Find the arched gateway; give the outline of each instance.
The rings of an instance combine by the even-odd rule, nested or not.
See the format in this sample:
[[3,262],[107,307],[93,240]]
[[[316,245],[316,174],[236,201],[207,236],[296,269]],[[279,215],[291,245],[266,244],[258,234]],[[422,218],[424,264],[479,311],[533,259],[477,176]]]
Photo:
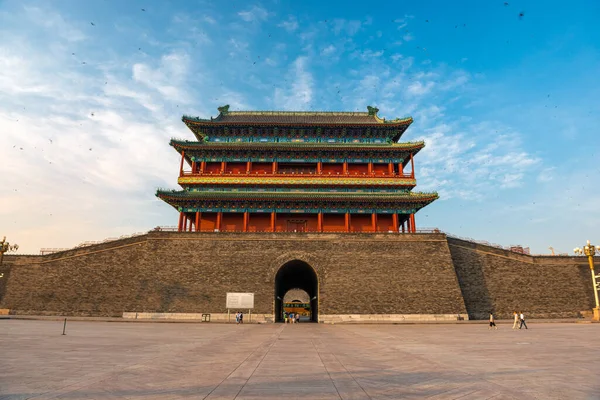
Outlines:
[[283,322],[283,300],[286,293],[292,289],[300,289],[305,291],[308,295],[310,299],[310,320],[313,322],[318,322],[318,294],[319,290],[318,279],[316,272],[308,263],[298,260],[293,260],[286,263],[280,267],[275,277],[274,293],[275,299],[275,322]]

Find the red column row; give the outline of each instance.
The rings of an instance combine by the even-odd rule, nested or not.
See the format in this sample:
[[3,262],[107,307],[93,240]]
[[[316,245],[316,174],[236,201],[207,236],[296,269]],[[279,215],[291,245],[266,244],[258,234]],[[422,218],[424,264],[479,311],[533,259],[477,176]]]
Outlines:
[[[202,212],[196,212],[193,220],[187,217],[184,212],[180,212],[178,224],[178,231],[183,232],[195,230],[196,232],[200,231],[202,216]],[[409,218],[399,227],[398,214],[392,214],[393,226],[394,232],[402,231],[400,232],[416,233],[416,227],[414,214],[410,214]],[[243,223],[243,231],[247,232],[249,227],[250,217],[249,212],[244,212]],[[345,232],[351,232],[351,213],[345,213]],[[373,232],[377,232],[377,223],[378,219],[376,213],[371,213],[371,227]],[[319,232],[323,232],[323,212],[318,212],[317,229]],[[218,212],[215,227],[217,231],[221,231],[222,217],[222,212]],[[276,227],[276,212],[271,212],[271,231],[275,233]]]
[[[206,161],[202,161],[199,163],[195,161],[192,161],[192,173],[204,173],[206,170]],[[180,176],[183,176],[184,172],[183,169],[185,161],[185,154],[182,150],[182,156],[180,164]],[[349,174],[349,167],[348,162],[343,162],[342,167],[342,174],[346,175]],[[249,174],[252,172],[252,161],[246,161],[246,173]],[[388,163],[388,175],[394,175],[394,163]],[[414,162],[412,154],[410,155],[411,163],[411,177],[415,178],[414,167]],[[227,162],[222,160],[220,167],[220,172],[225,173],[227,166]],[[278,162],[274,161],[272,164],[272,174],[276,174],[278,170]],[[323,162],[317,162],[317,174],[322,174],[323,168]],[[374,171],[374,166],[372,162],[368,162],[368,174],[371,175]],[[403,167],[401,162],[398,165],[399,176],[403,176]]]

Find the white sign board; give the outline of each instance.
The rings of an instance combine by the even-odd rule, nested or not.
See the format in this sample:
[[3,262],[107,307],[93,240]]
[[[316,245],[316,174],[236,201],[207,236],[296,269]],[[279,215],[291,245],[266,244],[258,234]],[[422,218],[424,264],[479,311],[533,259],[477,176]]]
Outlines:
[[226,304],[226,309],[254,309],[254,293],[227,293]]

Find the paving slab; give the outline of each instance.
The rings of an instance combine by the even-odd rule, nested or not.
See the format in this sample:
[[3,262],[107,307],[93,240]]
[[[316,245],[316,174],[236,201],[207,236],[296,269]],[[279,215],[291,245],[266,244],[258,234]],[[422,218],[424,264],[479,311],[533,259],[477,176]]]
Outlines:
[[497,331],[478,324],[450,325],[333,325],[303,323],[292,325],[274,324],[252,325],[219,324],[119,323],[95,321],[69,321],[66,335],[62,336],[62,321],[8,319],[0,321],[0,399],[357,399],[582,399],[599,399],[600,393],[596,373],[600,368],[600,344],[595,339],[600,333],[600,324],[532,323],[529,330],[512,330],[510,324],[500,324]]

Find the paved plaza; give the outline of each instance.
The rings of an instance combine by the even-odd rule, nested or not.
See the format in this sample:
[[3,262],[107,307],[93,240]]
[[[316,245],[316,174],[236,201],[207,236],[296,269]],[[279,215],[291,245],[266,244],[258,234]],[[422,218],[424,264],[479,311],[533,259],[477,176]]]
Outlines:
[[408,325],[350,325],[298,324],[238,325],[201,323],[126,323],[75,321],[67,323],[67,336],[62,336],[62,321],[0,320],[0,399],[175,399],[184,398],[207,399],[391,399],[414,398],[443,399],[600,399],[600,387],[596,375],[600,367],[600,324],[530,323],[530,330],[513,331],[509,324],[499,324],[498,331],[490,331],[482,324]]

